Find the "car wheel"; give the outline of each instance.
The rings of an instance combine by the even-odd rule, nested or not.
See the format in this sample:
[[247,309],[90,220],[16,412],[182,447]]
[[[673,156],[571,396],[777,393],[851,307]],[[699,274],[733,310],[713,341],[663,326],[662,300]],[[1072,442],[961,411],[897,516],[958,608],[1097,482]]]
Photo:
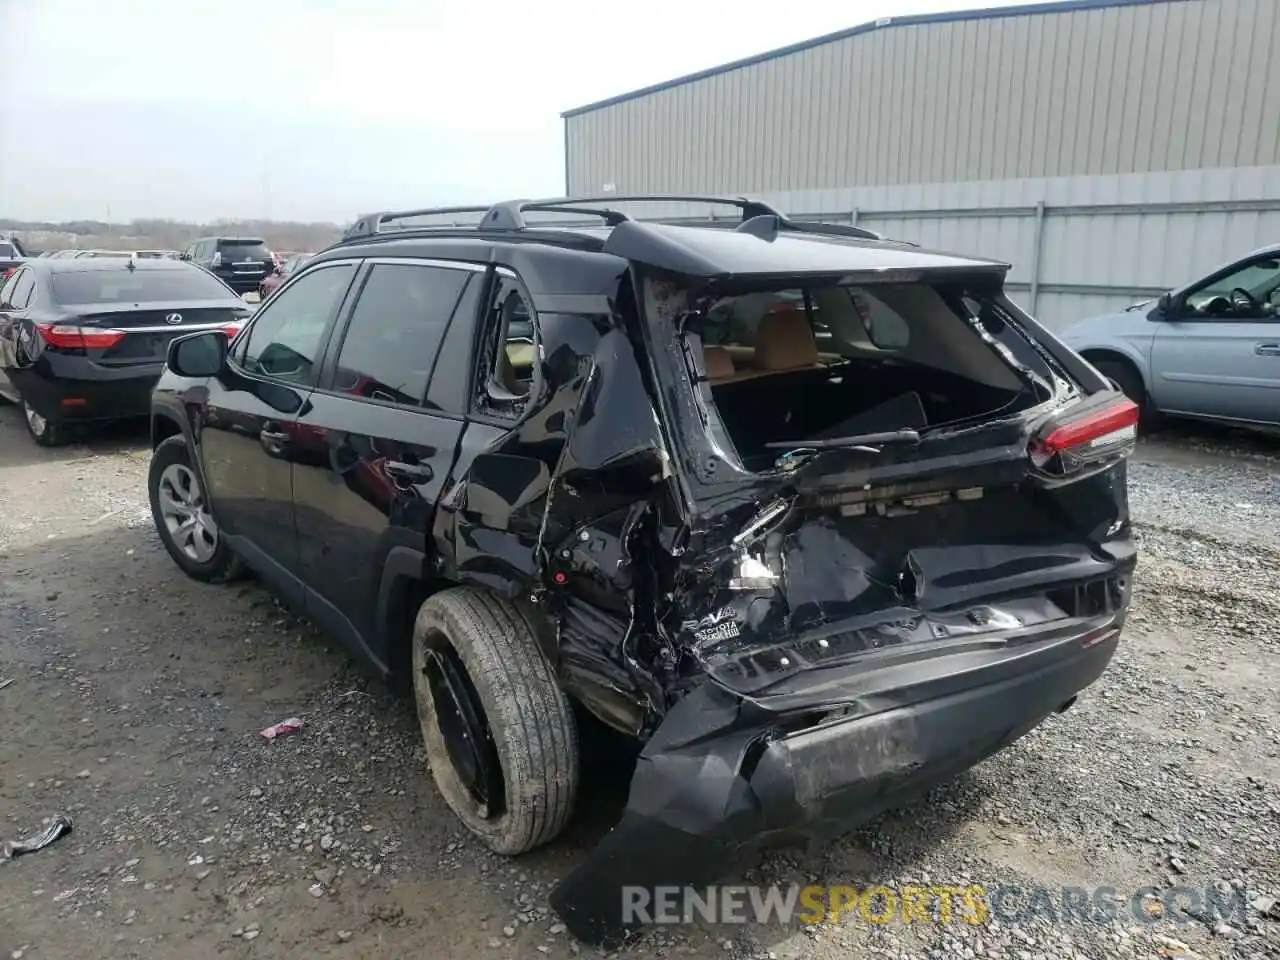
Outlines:
[[63,423],[55,418],[46,417],[34,410],[24,398],[22,402],[22,409],[26,426],[29,434],[38,445],[45,447],[53,447],[61,445],[65,440],[65,431]]
[[1118,385],[1122,392],[1140,408],[1140,426],[1144,429],[1149,429],[1154,426],[1157,418],[1140,374],[1128,362],[1101,360],[1093,362],[1098,371]]
[[533,849],[559,835],[571,817],[579,778],[578,733],[569,701],[560,688],[527,620],[512,604],[493,596],[462,587],[437,594],[423,603],[416,618],[413,642],[414,692],[427,755],[435,782],[445,801],[466,827],[495,852],[511,856]]
[[235,578],[243,572],[243,563],[230,549],[219,531],[183,437],[177,436],[165,440],[153,451],[148,482],[153,519],[164,546],[176,563],[192,578],[207,582],[224,582]]

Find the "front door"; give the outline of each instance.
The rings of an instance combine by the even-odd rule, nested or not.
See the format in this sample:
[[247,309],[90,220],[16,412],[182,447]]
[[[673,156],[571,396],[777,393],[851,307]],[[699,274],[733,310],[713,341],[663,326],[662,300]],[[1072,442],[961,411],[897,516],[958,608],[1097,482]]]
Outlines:
[[1158,408],[1169,413],[1266,423],[1280,422],[1280,258],[1273,256],[1252,259],[1208,280],[1174,300],[1170,315],[1160,322],[1151,348],[1152,394]]
[[293,517],[291,459],[298,454],[297,421],[307,408],[328,332],[358,267],[352,261],[321,265],[301,276],[259,313],[234,345],[225,372],[209,381],[205,415],[198,427],[198,442],[206,486],[220,530],[247,562],[292,600],[301,601],[296,530]]
[[436,502],[450,473],[465,426],[465,393],[449,387],[470,364],[468,345],[485,274],[481,266],[389,258],[369,261],[358,281],[344,332],[334,337],[319,388],[298,418],[297,434],[307,440],[294,461],[294,504],[308,613],[359,653],[389,668],[389,624],[380,619],[388,605],[380,600],[388,573],[400,569],[422,578]]

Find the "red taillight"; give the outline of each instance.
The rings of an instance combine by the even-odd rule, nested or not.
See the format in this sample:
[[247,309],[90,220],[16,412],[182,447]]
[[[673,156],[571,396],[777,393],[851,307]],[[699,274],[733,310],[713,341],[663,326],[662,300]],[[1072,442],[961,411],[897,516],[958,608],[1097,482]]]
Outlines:
[[1088,411],[1055,427],[1046,437],[1031,444],[1029,454],[1034,465],[1046,474],[1070,480],[1092,468],[1104,467],[1127,456],[1135,447],[1140,410],[1129,398],[1121,397],[1100,408]]
[[223,330],[229,338],[234,338],[239,333],[243,326],[243,324],[233,323],[234,324],[229,324],[223,327]]
[[50,346],[69,349],[106,349],[114,346],[127,335],[125,331],[60,324],[39,323],[35,325],[41,336]]
[[1102,409],[1067,423],[1055,429],[1042,441],[1041,446],[1050,453],[1058,453],[1087,444],[1094,449],[1136,438],[1136,430],[1139,419],[1139,407],[1127,398],[1122,398]]

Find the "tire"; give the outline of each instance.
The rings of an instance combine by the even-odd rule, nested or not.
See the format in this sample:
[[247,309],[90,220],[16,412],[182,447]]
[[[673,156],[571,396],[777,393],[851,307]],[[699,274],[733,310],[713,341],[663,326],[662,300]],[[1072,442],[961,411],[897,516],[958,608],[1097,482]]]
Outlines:
[[[453,588],[424,601],[416,617],[413,641],[414,691],[426,752],[435,782],[448,806],[469,830],[497,854],[517,855],[547,843],[563,830],[572,815],[580,771],[578,732],[570,705],[524,616],[511,603],[468,588]],[[489,775],[478,793],[474,784],[487,778],[473,776],[454,757],[479,742],[476,767]],[[470,696],[470,726],[458,719],[467,712],[452,705]],[[459,728],[478,731],[478,736],[458,738]],[[443,679],[447,673],[454,679],[454,698]]]
[[65,425],[56,418],[46,418],[35,412],[24,398],[22,404],[23,419],[29,434],[36,444],[43,447],[50,448],[62,445],[66,439]]
[[[185,439],[181,436],[173,436],[160,443],[153,452],[148,479],[148,489],[154,523],[161,540],[171,557],[188,576],[203,582],[220,583],[235,579],[244,572],[243,562],[233,553],[217,530],[191,459]],[[186,524],[174,522],[183,519],[194,523],[190,538],[186,539]]]
[[1118,384],[1125,395],[1139,407],[1139,423],[1144,430],[1155,426],[1157,418],[1141,376],[1135,368],[1127,362],[1118,360],[1097,360],[1092,363],[1102,374]]

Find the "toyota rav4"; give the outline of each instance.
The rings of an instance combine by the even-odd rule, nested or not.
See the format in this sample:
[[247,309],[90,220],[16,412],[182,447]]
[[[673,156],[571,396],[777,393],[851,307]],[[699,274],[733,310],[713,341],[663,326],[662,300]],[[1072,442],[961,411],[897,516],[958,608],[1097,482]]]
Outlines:
[[[853,227],[795,221],[755,200],[729,200],[741,217],[676,224],[638,221],[606,204],[661,199],[609,197],[369,215],[290,278],[237,336],[208,331],[175,340],[154,396],[150,499],[161,540],[188,575],[217,582],[250,568],[365,662],[412,685],[434,783],[463,824],[496,852],[515,855],[551,841],[570,820],[578,792],[581,724],[602,723],[642,744],[623,819],[553,892],[550,903],[580,939],[597,942],[624,932],[623,888],[711,882],[767,838],[827,838],[981,761],[1067,706],[1105,670],[1125,619],[1136,556],[1129,525],[1125,461],[1135,442],[1136,405],[1006,296],[1004,263],[925,250]],[[474,227],[410,225],[432,213],[478,215]]]

